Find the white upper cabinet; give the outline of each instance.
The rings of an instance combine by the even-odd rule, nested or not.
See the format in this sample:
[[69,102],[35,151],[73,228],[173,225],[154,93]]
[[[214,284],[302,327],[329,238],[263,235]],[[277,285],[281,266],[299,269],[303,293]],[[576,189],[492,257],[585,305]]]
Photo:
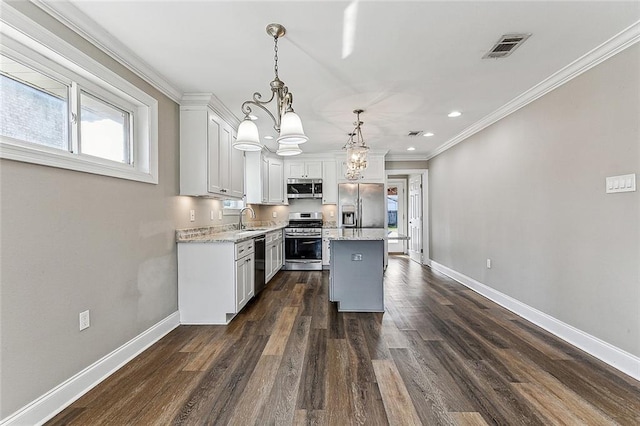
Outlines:
[[[361,179],[352,182],[359,183],[385,183],[385,169],[384,154],[369,154],[367,157],[367,168],[361,172]],[[339,183],[350,182],[344,177],[347,169],[346,165],[347,161],[343,159],[339,161],[341,165],[339,174],[337,178]]]
[[247,203],[252,204],[285,204],[284,190],[283,171],[284,165],[281,159],[269,156],[262,152],[248,152],[245,154],[246,198]]
[[244,185],[244,153],[233,149],[232,145],[235,135],[235,131],[231,125],[226,122],[212,109],[206,105],[198,106],[181,106],[180,117],[180,195],[209,196],[223,198],[242,198]]
[[209,143],[209,165],[208,192],[224,194],[228,191],[230,192],[231,182],[229,161],[232,147],[231,146],[233,138],[231,126],[225,123],[211,111],[208,114],[208,124],[209,129],[208,133]]
[[284,181],[283,174],[284,164],[282,160],[274,158],[269,158],[268,163],[268,202],[276,204],[282,204],[285,202],[284,187]]
[[285,161],[286,172],[287,170],[286,177],[289,178],[297,178],[322,179],[322,161],[318,161],[313,160],[313,161]]
[[[231,167],[230,173],[231,183],[230,185],[231,189],[231,196],[238,198],[242,198],[244,195],[244,152],[240,150],[234,149],[231,144],[231,163],[230,161]],[[235,131],[232,139],[235,139]]]
[[323,189],[322,204],[337,204],[338,193],[337,176],[337,164],[335,160],[328,160],[323,162],[322,168],[323,172],[322,176],[323,184]]

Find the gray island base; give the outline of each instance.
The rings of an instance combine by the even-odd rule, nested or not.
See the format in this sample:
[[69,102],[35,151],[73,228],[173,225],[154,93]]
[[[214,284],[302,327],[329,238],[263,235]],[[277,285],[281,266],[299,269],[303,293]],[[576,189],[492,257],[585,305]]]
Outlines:
[[384,239],[331,239],[331,246],[330,285],[329,296],[330,300],[338,303],[338,310],[342,312],[384,312],[384,287],[383,283],[384,263],[384,252],[385,248]]

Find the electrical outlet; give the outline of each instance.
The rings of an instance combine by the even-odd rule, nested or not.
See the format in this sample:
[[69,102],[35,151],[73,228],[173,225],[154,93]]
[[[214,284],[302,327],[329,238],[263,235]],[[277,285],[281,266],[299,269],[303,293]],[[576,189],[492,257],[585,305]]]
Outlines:
[[190,221],[193,222],[195,221],[195,210],[191,209],[193,210],[190,210]]
[[334,217],[334,212],[332,209],[330,212],[330,217]]
[[487,259],[486,261],[486,265],[487,269],[491,269],[491,259]]
[[277,218],[277,211],[273,211],[272,213],[272,217],[275,218]]
[[90,316],[89,309],[85,311],[80,313],[79,316],[79,330],[81,331],[85,329],[90,327]]

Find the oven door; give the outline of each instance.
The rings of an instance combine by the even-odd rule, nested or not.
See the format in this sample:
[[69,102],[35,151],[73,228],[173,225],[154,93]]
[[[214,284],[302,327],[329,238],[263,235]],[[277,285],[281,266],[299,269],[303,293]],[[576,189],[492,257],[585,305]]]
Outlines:
[[286,236],[285,237],[285,270],[322,270],[322,240],[321,236]]

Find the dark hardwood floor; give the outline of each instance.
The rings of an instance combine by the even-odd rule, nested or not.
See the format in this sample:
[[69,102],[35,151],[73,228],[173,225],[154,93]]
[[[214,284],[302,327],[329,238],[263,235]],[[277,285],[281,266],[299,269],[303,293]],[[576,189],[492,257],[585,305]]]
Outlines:
[[560,340],[443,275],[412,262],[403,256],[392,256],[385,274],[386,313],[338,313],[334,304],[328,302],[328,272],[280,272],[268,286],[229,326],[180,326],[51,420],[49,425],[180,425],[203,424],[227,425],[310,424],[477,425],[486,424],[577,425],[640,424],[640,383]]

